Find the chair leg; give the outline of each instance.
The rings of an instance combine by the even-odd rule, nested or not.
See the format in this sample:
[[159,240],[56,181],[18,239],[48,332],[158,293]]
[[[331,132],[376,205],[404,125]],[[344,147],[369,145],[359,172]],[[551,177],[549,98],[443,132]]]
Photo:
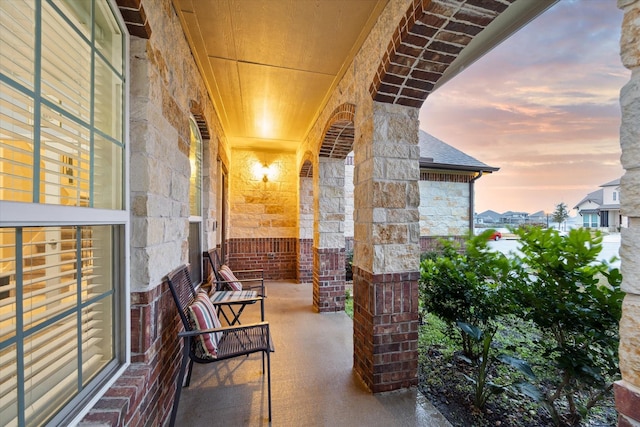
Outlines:
[[[189,364],[188,368],[186,381],[184,385],[186,387],[188,387],[190,385],[190,381],[192,372],[193,364],[194,363],[192,359],[189,358]],[[187,353],[188,356],[188,350],[186,353]]]
[[271,387],[270,366],[270,351],[268,350],[266,351],[267,363],[267,371],[268,393],[268,408],[269,422],[273,421],[272,420],[272,412]]
[[186,368],[188,360],[192,363],[189,357],[190,337],[186,337],[184,345],[183,357],[177,379],[176,380],[176,390],[174,398],[169,426],[174,427],[176,419],[179,402],[183,385],[183,381]]

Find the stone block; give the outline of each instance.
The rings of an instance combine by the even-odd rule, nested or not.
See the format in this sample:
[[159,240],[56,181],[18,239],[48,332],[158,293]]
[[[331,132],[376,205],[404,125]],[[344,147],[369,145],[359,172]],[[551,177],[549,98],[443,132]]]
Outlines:
[[620,96],[620,101],[622,112],[622,121],[620,138],[620,142],[622,150],[621,161],[623,167],[628,170],[636,168],[640,166],[640,74],[636,73],[626,85],[622,88]]
[[622,380],[640,387],[640,295],[636,295],[628,294],[623,301],[623,313],[620,322],[620,329],[619,364]]
[[[626,216],[631,217],[640,217],[640,167],[632,170],[627,170],[621,179],[621,213]],[[637,143],[638,147],[640,151],[640,138]],[[640,120],[640,114],[637,119]],[[640,158],[638,160],[640,163]]]
[[620,50],[622,62],[625,67],[632,70],[640,67],[640,5],[637,3],[627,2],[623,6],[620,1],[617,7],[624,8],[625,13],[623,18],[621,38],[620,39]]
[[373,244],[403,244],[408,242],[408,229],[406,225],[400,224],[391,224],[387,223],[385,224],[374,224],[373,235]]
[[621,260],[621,265],[620,269],[623,276],[622,289],[625,293],[640,295],[640,260],[638,256],[640,253],[640,227],[633,222],[635,222],[632,218],[631,227],[621,229],[621,244],[619,252]]
[[386,174],[385,179],[394,180],[406,180],[408,181],[413,180],[417,181],[419,178],[419,164],[417,159],[386,159]]
[[405,208],[407,205],[407,184],[403,182],[373,182],[373,208]]

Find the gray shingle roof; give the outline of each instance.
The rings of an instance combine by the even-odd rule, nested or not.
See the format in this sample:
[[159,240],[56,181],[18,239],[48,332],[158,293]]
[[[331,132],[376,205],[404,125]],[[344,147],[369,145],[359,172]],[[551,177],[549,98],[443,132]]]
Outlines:
[[619,186],[620,184],[620,178],[614,180],[604,184],[599,187]]
[[425,167],[443,169],[450,169],[472,171],[494,172],[499,170],[499,168],[489,166],[438,139],[420,129],[419,134],[420,160],[420,166]]
[[574,206],[574,209],[578,208],[580,205],[587,201],[591,201],[600,205],[603,203],[603,189],[599,189],[590,193]]

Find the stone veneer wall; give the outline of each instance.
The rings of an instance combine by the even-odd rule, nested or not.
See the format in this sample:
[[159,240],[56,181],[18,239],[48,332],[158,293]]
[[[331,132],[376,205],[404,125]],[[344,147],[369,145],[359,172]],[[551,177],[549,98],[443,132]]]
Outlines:
[[203,168],[210,182],[205,182],[204,213],[205,242],[213,246],[217,244],[211,224],[215,215],[215,171],[219,145],[224,143],[224,136],[181,27],[170,0],[146,0],[144,4],[145,28],[150,28],[148,39],[131,36],[129,57],[130,71],[130,163],[131,246],[130,262],[131,364],[81,421],[81,426],[160,426],[169,418],[175,390],[175,381],[180,359],[181,342],[175,338],[182,327],[172,299],[163,279],[166,274],[188,260],[189,176],[189,114],[197,117],[200,126],[208,131],[209,140],[205,140]]
[[314,210],[313,177],[300,177],[299,186],[299,232],[297,270],[296,280],[300,283],[311,283],[313,279],[313,275],[312,271],[313,265],[313,252]]
[[[299,209],[298,200],[298,176],[294,153],[233,149],[231,156],[232,167],[229,172],[229,198],[230,202],[229,239],[264,238],[298,238],[297,219]],[[267,165],[271,171],[268,177],[268,181],[264,183],[262,174],[256,174],[256,166]]]
[[469,234],[469,184],[470,175],[445,173],[441,172],[429,172],[421,171],[421,179],[419,183],[420,193],[420,236],[463,236]]
[[622,88],[620,98],[622,113],[621,135],[620,140],[622,151],[621,162],[625,172],[621,180],[621,213],[628,217],[628,227],[621,230],[622,238],[620,254],[623,279],[622,288],[626,295],[623,304],[623,312],[620,324],[620,344],[619,351],[620,369],[622,380],[615,384],[616,406],[619,413],[618,426],[625,427],[640,426],[640,0],[618,0],[618,5],[624,12],[621,40],[621,53],[622,63],[632,72],[630,81]]

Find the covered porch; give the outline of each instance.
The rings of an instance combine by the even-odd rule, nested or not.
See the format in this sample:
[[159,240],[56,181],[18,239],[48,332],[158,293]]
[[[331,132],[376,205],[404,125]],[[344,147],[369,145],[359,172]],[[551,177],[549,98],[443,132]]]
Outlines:
[[[273,405],[273,425],[293,426],[316,425],[416,426],[445,427],[451,425],[415,387],[372,395],[353,372],[353,321],[343,312],[317,314],[313,308],[311,284],[299,284],[289,281],[272,281],[267,283],[269,295],[265,304],[266,318],[270,323],[276,351],[271,358]],[[262,375],[260,354],[255,354],[245,358],[236,358],[211,365],[195,365],[190,387],[183,389],[176,424],[195,427],[217,425],[267,425],[267,404],[266,377]],[[243,322],[259,320],[259,310],[250,308],[242,315]]]

